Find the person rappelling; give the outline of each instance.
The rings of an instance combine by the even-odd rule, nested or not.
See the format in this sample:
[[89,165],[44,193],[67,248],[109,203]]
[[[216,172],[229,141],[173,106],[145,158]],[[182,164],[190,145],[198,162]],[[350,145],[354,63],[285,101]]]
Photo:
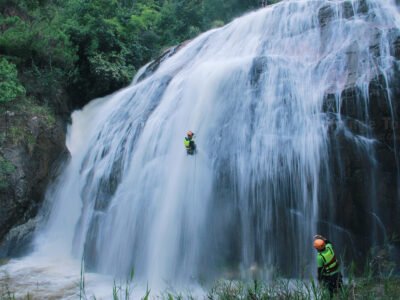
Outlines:
[[324,237],[320,235],[316,235],[314,238],[314,247],[318,252],[317,256],[318,276],[318,281],[329,290],[331,298],[342,286],[342,277],[339,266],[339,262],[336,257],[331,242]]
[[184,144],[188,155],[194,155],[196,151],[196,145],[194,141],[194,134],[192,131],[188,131],[187,134],[187,135],[184,140]]

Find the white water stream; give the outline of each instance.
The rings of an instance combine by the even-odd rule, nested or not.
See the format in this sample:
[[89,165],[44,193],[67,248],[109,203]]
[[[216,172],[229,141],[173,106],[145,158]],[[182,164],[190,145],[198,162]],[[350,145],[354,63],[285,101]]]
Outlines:
[[[400,29],[399,14],[394,2],[385,0],[347,1],[283,1],[283,2],[246,15],[221,28],[204,33],[180,49],[177,53],[163,61],[154,74],[106,98],[93,101],[80,111],[73,112],[67,143],[71,157],[60,177],[48,192],[51,212],[44,229],[38,233],[35,253],[21,260],[13,261],[0,269],[9,273],[16,286],[26,283],[26,292],[33,288],[26,282],[48,282],[48,291],[72,290],[71,282],[79,281],[80,261],[83,256],[87,269],[107,276],[93,274],[91,290],[98,297],[111,298],[112,278],[125,278],[134,267],[136,283],[153,287],[182,286],[222,277],[248,278],[255,271],[264,278],[274,275],[277,269],[287,276],[312,273],[314,268],[314,253],[310,245],[324,201],[320,195],[328,195],[333,188],[329,160],[328,115],[323,111],[324,97],[328,94],[336,95],[337,112],[342,104],[340,94],[348,84],[354,84],[367,94],[368,82],[380,73],[389,79],[394,61],[388,39],[390,30]],[[374,140],[370,133],[357,136],[348,131],[348,138],[374,160]],[[182,141],[187,130],[194,130],[199,151],[196,156],[187,156]],[[356,60],[349,58],[349,53],[355,53]],[[379,46],[377,50],[369,47],[375,43]],[[324,19],[322,11],[330,12]],[[362,103],[360,110],[369,103]]]

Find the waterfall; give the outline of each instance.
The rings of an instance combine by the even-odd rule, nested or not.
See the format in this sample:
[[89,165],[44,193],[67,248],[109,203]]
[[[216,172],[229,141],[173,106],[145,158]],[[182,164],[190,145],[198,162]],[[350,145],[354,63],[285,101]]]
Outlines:
[[[399,35],[399,13],[393,0],[297,1],[292,0],[279,3],[248,14],[221,28],[211,30],[173,51],[149,72],[146,65],[130,86],[107,97],[93,101],[81,110],[73,113],[67,143],[71,156],[59,178],[48,194],[52,206],[48,221],[36,239],[37,251],[50,255],[72,255],[78,259],[83,257],[89,270],[122,278],[134,268],[137,279],[156,285],[164,282],[181,283],[230,276],[248,278],[256,267],[259,276],[266,278],[277,273],[287,276],[311,275],[315,268],[312,236],[324,228],[336,238],[338,247],[353,244],[349,231],[335,224],[339,213],[345,209],[336,203],[338,182],[342,182],[346,166],[340,148],[342,140],[368,168],[363,208],[371,220],[357,219],[371,240],[379,240],[383,235],[380,224],[374,223],[372,213],[378,214],[376,140],[371,124],[369,88],[372,80],[383,78],[389,89],[394,67],[398,63],[393,53],[392,38]],[[194,156],[186,156],[183,140],[187,130],[195,131],[198,153]],[[360,94],[350,111],[344,93],[351,86]],[[393,100],[389,95],[385,104],[394,111]],[[351,127],[345,114],[352,117],[353,122]]]

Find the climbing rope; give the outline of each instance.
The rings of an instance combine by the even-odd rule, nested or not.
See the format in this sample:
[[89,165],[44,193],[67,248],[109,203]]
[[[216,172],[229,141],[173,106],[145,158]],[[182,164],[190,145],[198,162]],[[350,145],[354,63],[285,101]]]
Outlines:
[[196,194],[195,190],[196,182],[196,170],[197,154],[197,148],[196,151],[194,154],[194,168],[193,185],[193,194],[194,204],[196,201]]

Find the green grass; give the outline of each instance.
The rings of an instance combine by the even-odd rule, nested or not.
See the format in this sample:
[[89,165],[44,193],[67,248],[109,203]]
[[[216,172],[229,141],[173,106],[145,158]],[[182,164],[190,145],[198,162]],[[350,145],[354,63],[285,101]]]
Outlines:
[[[222,280],[215,282],[202,299],[215,300],[265,300],[269,299],[274,300],[306,300],[310,299],[321,300],[358,300],[370,299],[395,300],[399,299],[400,291],[400,277],[380,279],[357,278],[353,280],[331,299],[326,290],[320,288],[318,284],[312,280],[308,281],[281,279],[277,279],[271,282],[253,281],[254,282],[232,281]],[[128,279],[125,284],[118,284],[114,281],[113,292],[113,300],[127,300],[135,298],[137,295],[131,291],[132,282]],[[189,293],[173,293],[169,292],[161,295],[152,295],[158,299],[172,300],[189,299],[198,299]],[[0,300],[11,300],[15,299],[14,293],[6,283],[0,286]],[[83,269],[81,274],[80,291],[77,299],[96,299],[95,295],[88,297],[85,291],[84,274]],[[145,300],[152,299],[150,286],[147,289],[144,295],[139,295],[141,299]],[[32,299],[35,295],[31,293],[27,293],[23,299]]]
[[[5,273],[0,273],[0,279],[1,277],[0,286],[0,300],[16,300],[14,292],[10,290],[9,285],[9,276]],[[3,260],[0,263],[0,265],[3,264],[7,263],[7,261]]]
[[[310,299],[319,300],[381,300],[395,300],[399,299],[400,291],[400,275],[393,275],[393,268],[383,271],[383,268],[379,268],[377,273],[375,260],[370,260],[365,266],[363,274],[357,277],[354,276],[354,263],[350,264],[346,270],[347,277],[345,283],[342,288],[331,298],[328,291],[312,278],[308,279],[289,279],[281,277],[277,277],[268,281],[255,280],[251,281],[231,280],[223,279],[216,281],[210,287],[203,286],[204,296],[199,299],[218,300],[265,300],[269,299],[274,300],[306,300]],[[155,299],[175,300],[192,299],[197,299],[189,292],[172,292],[167,290],[160,294],[151,293],[151,287],[147,286],[145,293],[139,296],[134,289],[134,279],[135,273],[133,268],[125,280],[115,281],[112,288],[112,300],[127,300],[139,297],[144,300]],[[97,299],[94,295],[88,296],[86,290],[84,259],[81,260],[80,279],[76,286],[78,290],[77,299],[86,300]],[[8,276],[3,277],[0,281],[0,300],[13,300],[15,291],[9,286],[10,281]],[[36,296],[30,291],[23,291],[28,293],[23,299],[30,299]],[[0,265],[8,262],[0,260]]]
[[[279,279],[273,282],[265,283],[256,281],[252,283],[248,283],[228,281],[220,281],[215,284],[208,293],[207,298],[211,300],[230,300],[243,299],[247,300],[264,299],[287,299],[300,300],[313,299],[320,300],[331,299],[328,291],[319,287],[319,285],[312,280],[308,282],[304,281],[296,280]],[[369,280],[359,278],[344,286],[342,290],[337,293],[333,298],[342,300],[355,299],[389,299],[399,299],[400,291],[400,278],[381,279]]]

